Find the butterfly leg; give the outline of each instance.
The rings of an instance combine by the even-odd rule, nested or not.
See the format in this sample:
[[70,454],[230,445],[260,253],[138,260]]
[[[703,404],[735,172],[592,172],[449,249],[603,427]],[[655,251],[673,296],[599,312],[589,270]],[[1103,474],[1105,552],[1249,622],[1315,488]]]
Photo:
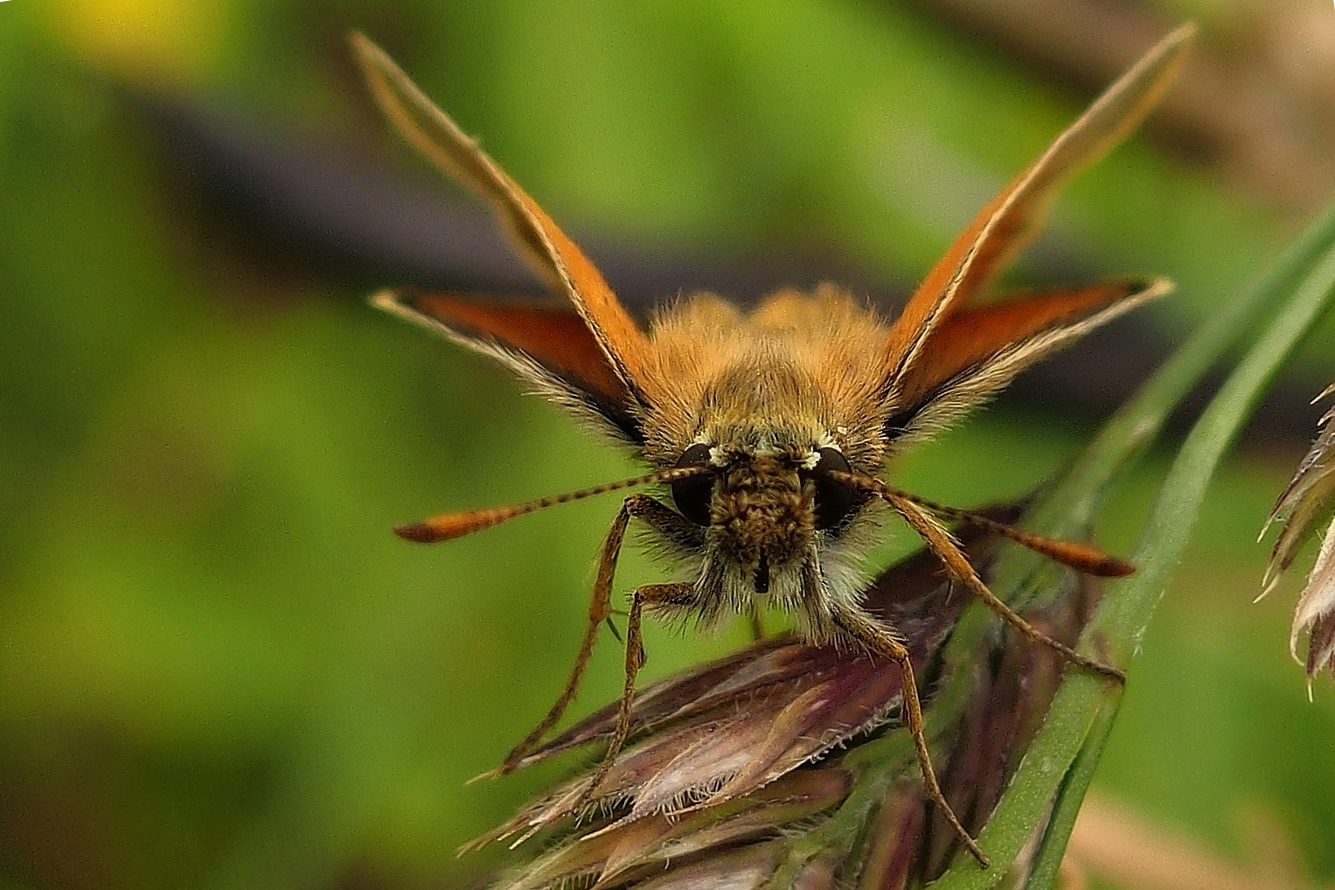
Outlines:
[[645,661],[642,637],[642,615],[645,606],[691,606],[695,601],[693,585],[686,583],[649,584],[637,589],[631,595],[631,605],[627,620],[624,688],[619,702],[616,726],[603,758],[572,810],[578,812],[587,804],[607,776],[630,733],[636,678]]
[[501,768],[502,773],[514,770],[524,758],[558,722],[577,693],[593,651],[601,625],[611,617],[611,589],[614,578],[616,564],[629,520],[632,514],[631,502],[642,496],[637,495],[626,499],[608,531],[599,553],[597,574],[588,608],[586,625],[580,646],[567,681],[561,693],[537,726],[508,754]]
[[1122,683],[1126,681],[1124,671],[1079,653],[1065,644],[1040,631],[1019,615],[987,587],[965,555],[938,520],[916,503],[893,492],[882,492],[883,496],[895,510],[924,540],[933,553],[941,560],[950,576],[963,584],[995,613],[1031,641],[1046,646],[1062,655],[1069,662]]
[[673,519],[684,523],[680,516],[647,495],[636,494],[627,497],[608,531],[599,553],[597,573],[588,609],[585,631],[568,679],[561,693],[538,725],[509,753],[500,769],[502,773],[513,771],[525,757],[558,722],[577,693],[593,651],[601,624],[612,616],[611,595],[617,561],[631,517],[643,517],[656,527],[670,521],[662,515],[669,514]]
[[753,641],[759,641],[765,638],[765,631],[763,621],[758,604],[752,599],[749,610],[749,623]]
[[985,869],[991,862],[977,842],[962,824],[945,797],[936,775],[925,736],[924,719],[915,676],[907,649],[891,628],[877,621],[858,609],[835,604],[832,616],[834,622],[846,637],[872,655],[893,660],[900,668],[903,705],[903,721],[912,739],[927,793],[933,803],[937,805],[963,844]]

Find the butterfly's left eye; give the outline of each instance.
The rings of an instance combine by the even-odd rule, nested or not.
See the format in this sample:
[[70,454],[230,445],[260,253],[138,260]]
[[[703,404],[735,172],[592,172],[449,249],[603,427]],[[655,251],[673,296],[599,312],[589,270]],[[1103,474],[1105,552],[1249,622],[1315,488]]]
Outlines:
[[[674,503],[684,517],[699,526],[709,526],[711,518],[710,512],[715,480],[714,474],[703,474],[673,481],[669,485]],[[676,467],[692,467],[709,465],[710,445],[698,443],[688,447],[677,462]]]
[[842,453],[835,448],[825,447],[817,451],[818,460],[815,466],[805,474],[815,485],[814,509],[816,529],[827,529],[839,526],[848,516],[856,504],[856,492],[853,486],[844,481],[832,478],[822,471],[852,472],[852,468]]

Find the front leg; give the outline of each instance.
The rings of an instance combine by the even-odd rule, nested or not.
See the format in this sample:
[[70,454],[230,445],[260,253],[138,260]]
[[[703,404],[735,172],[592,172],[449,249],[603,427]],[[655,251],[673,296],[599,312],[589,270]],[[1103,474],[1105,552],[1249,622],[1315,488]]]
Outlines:
[[642,618],[644,606],[664,606],[687,607],[694,603],[695,593],[693,585],[687,583],[649,584],[632,592],[627,622],[625,660],[625,681],[619,704],[616,726],[602,761],[572,809],[577,814],[593,796],[608,774],[630,733],[636,678],[645,661],[642,639]]
[[[588,609],[585,630],[571,672],[561,693],[541,721],[507,756],[500,769],[501,773],[513,771],[560,719],[577,694],[598,636],[599,626],[612,615],[611,594],[616,566],[630,518],[641,518],[674,541],[694,528],[681,516],[647,495],[635,494],[626,498],[607,533],[599,553],[597,574]],[[627,645],[628,665],[631,640],[628,633]]]
[[1069,662],[1124,684],[1127,675],[1121,669],[1084,655],[1033,626],[990,590],[945,528],[932,515],[909,499],[888,490],[883,495],[897,513],[921,536],[928,547],[942,562],[948,574],[966,587],[996,614],[1030,640],[1054,650]]

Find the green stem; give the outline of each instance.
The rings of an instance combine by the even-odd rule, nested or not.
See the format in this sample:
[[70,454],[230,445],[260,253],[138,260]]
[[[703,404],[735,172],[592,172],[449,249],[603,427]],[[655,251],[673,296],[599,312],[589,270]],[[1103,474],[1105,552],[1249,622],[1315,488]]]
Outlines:
[[[1036,512],[1035,527],[1048,532],[1060,527],[1058,517],[1087,516],[1101,489],[1127,458],[1159,431],[1171,408],[1242,332],[1254,328],[1272,300],[1292,293],[1269,328],[1234,372],[1193,429],[1170,472],[1137,553],[1138,572],[1105,601],[1086,630],[1086,639],[1096,633],[1107,642],[1115,663],[1123,663],[1136,646],[1169,579],[1180,560],[1210,477],[1272,376],[1318,316],[1335,284],[1335,214],[1328,215],[1251,290],[1182,349],[1105,429]],[[1119,691],[1108,687],[1107,681],[1085,672],[1068,672],[1045,721],[980,839],[995,864],[986,872],[963,857],[935,886],[948,890],[990,887],[997,883],[1048,812],[1060,785],[1066,783],[1056,812],[1071,813],[1083,795],[1115,713]],[[1048,848],[1047,862],[1064,846],[1063,821]],[[1073,773],[1069,768],[1082,749],[1093,759]],[[1008,576],[1018,585],[1025,576],[1012,564]],[[1056,874],[1045,865],[1044,875]]]

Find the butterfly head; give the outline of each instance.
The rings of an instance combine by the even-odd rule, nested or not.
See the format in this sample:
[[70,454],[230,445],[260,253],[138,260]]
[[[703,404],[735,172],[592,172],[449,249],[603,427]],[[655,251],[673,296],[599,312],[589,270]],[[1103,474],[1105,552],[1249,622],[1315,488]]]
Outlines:
[[849,463],[837,446],[746,449],[697,441],[684,450],[676,466],[703,466],[712,469],[709,473],[678,480],[670,485],[673,503],[686,519],[705,530],[706,548],[719,570],[760,595],[769,594],[772,586],[783,589],[815,561],[818,536],[837,531],[850,521],[863,501],[850,485],[827,476],[827,470],[850,471]]

